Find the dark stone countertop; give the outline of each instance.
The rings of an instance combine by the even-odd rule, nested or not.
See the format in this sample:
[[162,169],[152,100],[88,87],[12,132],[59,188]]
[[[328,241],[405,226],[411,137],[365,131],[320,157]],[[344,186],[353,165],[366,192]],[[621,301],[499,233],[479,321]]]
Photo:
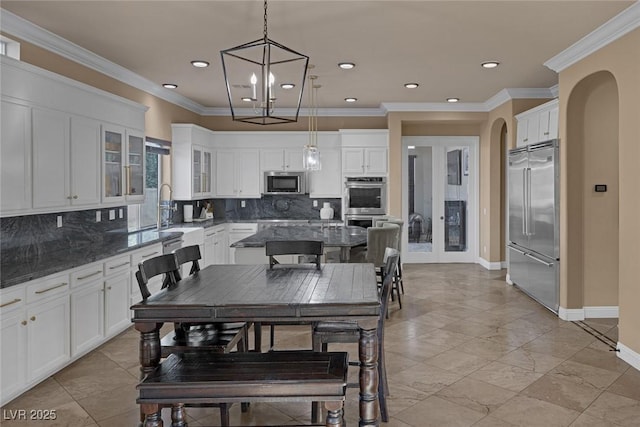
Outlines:
[[133,233],[117,232],[104,234],[101,242],[86,246],[78,247],[72,247],[44,254],[33,253],[23,257],[28,262],[14,263],[8,263],[2,262],[1,267],[0,288],[5,288],[35,279],[84,265],[128,252],[140,248],[181,236],[182,232],[165,232],[153,230],[146,230]]
[[264,247],[267,240],[323,240],[325,247],[353,247],[366,244],[367,240],[367,229],[360,227],[345,227],[329,228],[311,224],[307,226],[271,226],[231,245],[231,247],[239,248]]

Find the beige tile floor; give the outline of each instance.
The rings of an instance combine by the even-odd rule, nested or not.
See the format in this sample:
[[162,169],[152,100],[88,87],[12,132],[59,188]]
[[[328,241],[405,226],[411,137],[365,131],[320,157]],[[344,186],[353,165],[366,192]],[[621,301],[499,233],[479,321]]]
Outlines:
[[[389,409],[391,417],[388,427],[468,426],[489,427],[516,426],[565,426],[580,427],[603,426],[640,426],[640,372],[623,362],[603,343],[574,324],[562,321],[515,288],[504,283],[504,271],[490,272],[476,265],[405,265],[405,294],[401,311],[393,302],[385,330],[387,365],[390,387]],[[31,422],[35,426],[137,426],[138,408],[135,403],[138,372],[137,348],[138,334],[131,328],[3,407],[5,416],[10,409],[55,409],[58,417],[54,422]],[[301,403],[279,404],[253,403],[248,413],[242,414],[238,405],[231,407],[232,425],[284,425],[309,423],[310,405]],[[277,348],[310,348],[308,326],[281,327],[277,329]],[[190,426],[219,425],[218,409],[187,409]],[[592,319],[588,324],[616,342],[617,330],[615,319]],[[357,389],[349,389],[345,413],[348,425],[358,425]],[[0,420],[3,427],[31,425],[23,421]],[[345,349],[355,356],[355,345],[343,345],[332,349]],[[170,425],[169,412],[164,410],[165,425]],[[355,370],[350,375],[357,380]]]

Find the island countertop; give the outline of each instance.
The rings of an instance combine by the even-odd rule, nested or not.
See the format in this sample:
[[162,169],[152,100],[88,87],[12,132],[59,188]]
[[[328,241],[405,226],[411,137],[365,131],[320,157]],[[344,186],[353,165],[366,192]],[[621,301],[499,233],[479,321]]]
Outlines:
[[349,248],[367,244],[367,229],[362,227],[345,226],[335,227],[322,227],[317,225],[295,226],[285,226],[271,226],[237,242],[233,243],[230,247],[237,248],[249,248],[264,247],[267,241],[274,240],[322,240],[325,247],[344,247]]

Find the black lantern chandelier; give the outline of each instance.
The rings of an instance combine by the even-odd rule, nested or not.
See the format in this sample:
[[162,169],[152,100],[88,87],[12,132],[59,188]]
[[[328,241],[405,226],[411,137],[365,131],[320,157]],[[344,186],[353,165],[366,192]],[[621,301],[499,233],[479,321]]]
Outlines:
[[293,122],[297,121],[304,88],[309,57],[295,51],[268,38],[267,27],[267,1],[264,0],[264,25],[263,38],[221,51],[222,64],[230,107],[233,120],[263,125]]

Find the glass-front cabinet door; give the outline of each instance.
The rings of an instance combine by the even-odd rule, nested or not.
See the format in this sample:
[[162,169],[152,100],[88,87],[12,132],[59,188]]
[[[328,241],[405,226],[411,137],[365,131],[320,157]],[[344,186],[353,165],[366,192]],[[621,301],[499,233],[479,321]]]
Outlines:
[[124,153],[125,149],[124,142],[124,129],[116,127],[103,126],[103,202],[111,202],[124,201]]
[[193,147],[192,154],[192,191],[193,195],[200,195],[202,192],[202,184],[203,170],[202,166],[203,162],[203,150],[199,147]]
[[203,151],[203,157],[202,180],[202,193],[207,196],[211,195],[212,189],[212,173],[211,175],[212,167],[212,153],[209,151]]
[[120,127],[103,124],[102,129],[103,153],[103,202],[107,203],[131,201],[144,201],[145,170],[145,145],[142,133],[132,130],[126,130]]
[[145,167],[145,151],[144,136],[135,131],[127,130],[127,137],[128,142],[127,149],[127,155],[128,163],[125,167],[127,189],[126,196],[127,200],[133,201],[137,200],[144,201]]

